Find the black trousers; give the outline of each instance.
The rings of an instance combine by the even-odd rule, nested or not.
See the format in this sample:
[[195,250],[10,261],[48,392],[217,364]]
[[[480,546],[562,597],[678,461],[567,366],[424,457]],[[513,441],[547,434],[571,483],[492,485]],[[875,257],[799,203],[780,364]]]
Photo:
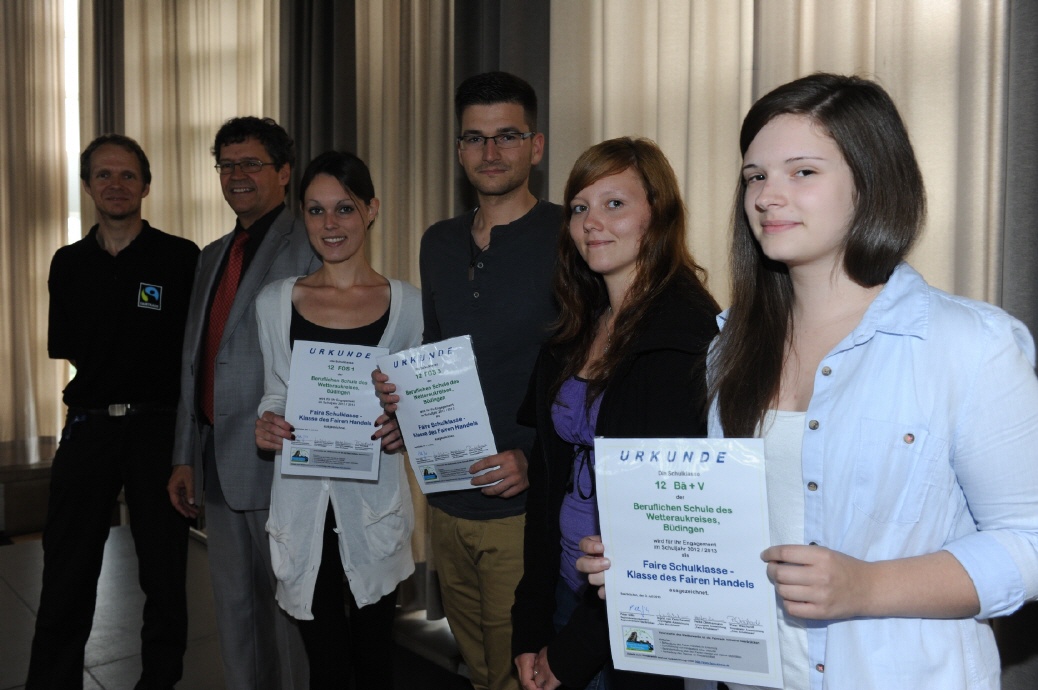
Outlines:
[[173,510],[165,488],[170,475],[175,414],[162,412],[114,418],[98,415],[79,415],[70,411],[52,467],[47,521],[43,535],[44,565],[41,594],[26,690],[82,688],[85,646],[91,630],[96,601],[97,584],[114,508],[120,489],[124,489],[139,568],[139,583],[145,595],[141,641],[142,676],[136,688],[171,688],[181,678],[187,631],[186,578],[188,521]]
[[393,644],[392,632],[397,594],[395,590],[378,601],[360,608],[343,580],[344,572],[340,555],[333,511],[329,503],[325,526],[321,561],[311,607],[314,619],[310,621],[299,620],[299,624],[310,665],[310,690],[363,690],[393,687]]

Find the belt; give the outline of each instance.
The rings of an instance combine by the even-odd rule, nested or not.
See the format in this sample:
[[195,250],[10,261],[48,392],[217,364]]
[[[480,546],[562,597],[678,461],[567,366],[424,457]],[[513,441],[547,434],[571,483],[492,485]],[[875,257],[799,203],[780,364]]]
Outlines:
[[115,403],[102,408],[69,407],[69,414],[82,414],[94,416],[117,417],[154,413],[172,413],[176,410],[171,406],[154,403]]

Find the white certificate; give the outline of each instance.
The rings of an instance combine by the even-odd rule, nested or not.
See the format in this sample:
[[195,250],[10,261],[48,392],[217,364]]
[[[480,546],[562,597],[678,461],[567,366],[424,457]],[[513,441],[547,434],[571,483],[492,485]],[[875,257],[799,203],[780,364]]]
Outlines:
[[497,452],[481,387],[470,337],[466,335],[432,343],[378,358],[378,367],[393,383],[400,398],[396,415],[414,473],[424,493],[476,488],[471,485],[472,476],[468,470],[473,463]]
[[761,439],[598,439],[595,443],[596,492],[603,539],[612,566],[606,572],[606,598],[613,665],[618,669],[773,687],[782,687],[775,595],[760,554],[770,543],[763,448]]
[[375,420],[383,413],[370,376],[377,357],[389,351],[385,348],[344,345],[296,340],[293,347],[285,417],[294,428],[295,440],[284,440],[281,461],[281,474],[377,480],[379,475],[380,442],[371,440]]

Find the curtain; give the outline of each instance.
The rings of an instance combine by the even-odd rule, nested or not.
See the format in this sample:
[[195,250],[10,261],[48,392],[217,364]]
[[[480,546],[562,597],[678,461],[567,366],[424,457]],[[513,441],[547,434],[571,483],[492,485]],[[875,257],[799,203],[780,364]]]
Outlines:
[[[469,76],[491,71],[506,71],[521,77],[532,86],[538,97],[538,117],[537,130],[545,134],[547,144],[542,160],[530,173],[530,191],[539,198],[548,199],[548,165],[552,148],[548,114],[551,110],[550,83],[550,0],[529,0],[519,3],[502,0],[454,0],[454,88]],[[453,165],[455,187],[453,216],[477,205],[476,195],[459,165]],[[442,95],[451,99],[451,134],[456,133],[457,125],[453,110],[453,89]]]
[[559,199],[569,164],[583,148],[603,139],[630,133],[656,139],[675,166],[690,213],[690,248],[713,277],[709,286],[722,304],[727,303],[727,234],[739,164],[738,127],[753,100],[779,84],[815,71],[855,73],[879,80],[895,99],[910,131],[927,185],[930,211],[925,231],[910,259],[933,284],[959,294],[995,302],[1000,298],[1004,115],[1007,8],[1005,0],[951,3],[934,0],[744,0],[737,2],[658,0],[637,5],[621,0],[585,1],[552,4],[552,64],[558,66],[552,84],[552,120],[556,143],[551,175],[553,198]]
[[1006,153],[1003,172],[1005,200],[1003,259],[1001,305],[1026,323],[1033,334],[1038,332],[1038,249],[1038,234],[1035,230],[1035,220],[1038,216],[1038,164],[1038,129],[1035,125],[1035,114],[1038,110],[1038,52],[1035,48],[1034,36],[1038,36],[1038,3],[1010,2],[1006,95]]
[[988,301],[997,302],[1001,254],[1001,224],[1003,169],[1006,25],[1006,3],[1002,0],[950,3],[934,0],[808,1],[783,0],[757,3],[755,46],[755,96],[791,79],[818,70],[857,73],[878,80],[891,94],[910,133],[928,192],[928,217],[925,230],[909,259],[932,284],[954,293]]
[[[306,166],[316,155],[329,150],[357,151],[356,115],[357,110],[356,43],[356,11],[354,0],[308,0],[281,3],[281,111],[285,128],[295,140],[297,157],[297,182]],[[290,206],[297,207],[296,183],[290,188]]]
[[123,20],[124,82],[124,109],[125,134],[136,138],[149,157],[154,174],[150,194],[144,203],[144,215],[153,225],[173,234],[184,236],[203,246],[234,228],[234,214],[224,202],[210,149],[217,130],[228,118],[243,115],[279,117],[279,0],[224,0],[214,3],[203,0],[148,0],[125,3]]
[[5,40],[0,48],[0,95],[0,218],[0,280],[4,297],[0,302],[0,368],[5,383],[0,391],[0,442],[23,442],[29,462],[39,461],[36,438],[57,436],[63,415],[60,391],[67,377],[67,365],[47,357],[48,272],[52,255],[65,242],[68,208],[66,192],[70,183],[78,185],[78,178],[69,181],[65,163],[64,81],[62,77],[64,24],[61,0],[38,0],[31,2],[0,2],[0,22]]
[[[450,216],[454,159],[451,99],[451,6],[447,0],[388,0],[357,3],[357,97],[357,154],[368,164],[381,205],[379,216],[368,237],[368,251],[372,266],[382,274],[419,284],[418,253],[421,234],[432,222]],[[427,505],[414,476],[408,471],[415,508],[416,523],[413,539],[416,573],[411,590],[403,592],[401,604],[409,608],[426,608],[431,619],[442,615],[428,540]]]
[[728,224],[733,190],[741,166],[737,142],[740,116],[751,104],[753,3],[748,1],[719,3],[708,0],[661,0],[636,4],[619,0],[583,0],[551,4],[551,120],[553,157],[550,165],[551,199],[559,202],[573,161],[590,145],[619,136],[648,137],[658,142],[675,169],[690,216],[689,246],[698,263],[708,268],[710,288],[722,305],[727,299]]

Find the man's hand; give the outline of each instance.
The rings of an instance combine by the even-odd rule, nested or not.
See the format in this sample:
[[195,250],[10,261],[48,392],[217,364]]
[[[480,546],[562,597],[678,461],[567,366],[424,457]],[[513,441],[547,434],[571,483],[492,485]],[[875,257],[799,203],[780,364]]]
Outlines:
[[382,451],[386,453],[393,453],[404,450],[404,445],[399,426],[395,418],[396,404],[399,400],[399,396],[394,394],[396,389],[395,385],[390,382],[388,376],[376,368],[371,375],[374,386],[384,412],[374,423],[378,428],[372,436],[372,440],[381,440]]
[[257,447],[263,450],[279,452],[283,447],[283,439],[294,440],[294,429],[282,416],[267,410],[256,422],[255,429],[255,438]]
[[521,654],[515,657],[514,662],[517,668],[520,683],[523,690],[538,690],[535,684],[534,667],[537,656],[537,654],[531,652]]
[[389,381],[389,377],[379,369],[375,369],[372,373],[372,381],[381,404],[386,414],[391,415],[396,411],[399,400],[399,396],[395,394],[396,386]]
[[604,573],[611,565],[610,561],[604,557],[604,546],[599,535],[593,535],[582,538],[578,546],[584,555],[577,559],[575,566],[578,571],[587,574],[589,585],[598,587],[598,594],[601,599],[605,599]]
[[556,677],[550,668],[547,658],[547,647],[543,647],[536,657],[533,673],[535,688],[546,690],[555,690],[563,684]]
[[394,416],[383,414],[374,423],[378,428],[371,437],[372,440],[381,440],[381,448],[384,453],[394,453],[404,449],[404,445],[398,423]]
[[171,476],[167,486],[168,495],[174,508],[182,515],[193,520],[198,516],[199,510],[195,502],[194,490],[193,467],[189,465],[178,465],[173,468]]
[[[469,469],[469,474],[476,474],[489,468],[496,468],[471,480],[472,485],[484,487],[482,491],[485,495],[506,498],[512,497],[527,489],[529,485],[527,474],[528,462],[523,451],[519,450],[511,450],[486,457],[472,464]],[[495,482],[494,486],[487,486]]]

